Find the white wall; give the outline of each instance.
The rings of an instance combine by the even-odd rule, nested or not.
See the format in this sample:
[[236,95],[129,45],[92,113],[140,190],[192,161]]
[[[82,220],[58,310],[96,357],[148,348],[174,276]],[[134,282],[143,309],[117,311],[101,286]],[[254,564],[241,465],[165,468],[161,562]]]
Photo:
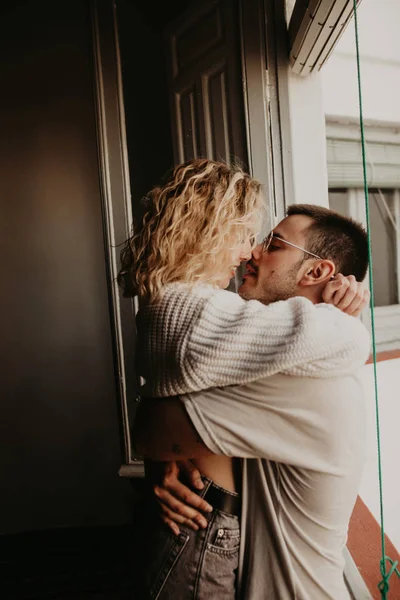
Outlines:
[[293,197],[290,203],[303,203],[316,204],[329,207],[328,194],[328,182],[326,164],[325,123],[324,108],[320,73],[314,73],[306,77],[294,74],[289,69],[287,78],[288,118],[288,126],[291,138],[291,154],[293,158],[292,170],[293,176]]
[[[364,118],[375,120],[400,123],[400,44],[399,40],[400,0],[362,0],[358,10],[359,37],[361,57],[361,67],[364,113]],[[354,22],[351,22],[339,42],[334,52],[322,70],[323,96],[326,115],[358,118],[358,102],[357,79],[355,56],[355,45]]]
[[[400,549],[400,518],[399,514],[400,502],[399,470],[400,440],[400,404],[399,383],[400,359],[379,362],[377,366],[379,407],[381,438],[381,448],[383,477],[384,517],[385,530],[396,547]],[[368,409],[368,446],[367,461],[360,490],[360,495],[379,523],[380,521],[377,448],[374,388],[373,365],[364,366],[363,382],[365,387]]]

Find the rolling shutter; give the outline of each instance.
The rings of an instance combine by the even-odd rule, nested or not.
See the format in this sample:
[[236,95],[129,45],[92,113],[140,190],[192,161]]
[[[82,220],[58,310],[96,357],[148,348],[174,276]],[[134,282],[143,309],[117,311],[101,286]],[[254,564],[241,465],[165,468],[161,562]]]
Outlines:
[[[363,187],[363,177],[361,141],[353,139],[327,138],[327,147],[328,180],[330,188],[336,188]],[[384,142],[372,142],[366,141],[367,170],[368,184],[369,188],[400,188],[400,144]]]

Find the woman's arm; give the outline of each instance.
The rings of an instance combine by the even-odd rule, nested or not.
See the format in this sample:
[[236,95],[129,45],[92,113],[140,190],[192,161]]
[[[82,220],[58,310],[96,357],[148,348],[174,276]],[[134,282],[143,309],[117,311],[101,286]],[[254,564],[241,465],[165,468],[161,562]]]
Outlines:
[[298,297],[266,306],[255,300],[245,301],[236,295],[228,292],[221,292],[206,302],[189,336],[184,364],[185,373],[195,384],[197,390],[220,386],[245,383],[280,372],[288,374],[312,377],[334,377],[348,374],[364,364],[369,355],[370,343],[368,332],[360,321],[341,312],[332,306],[324,304],[315,305],[305,298]]
[[334,377],[348,374],[364,364],[368,356],[370,344],[368,333],[360,321],[326,304],[315,305],[305,298],[298,297],[265,306],[256,300],[245,301],[236,294],[207,287],[190,290],[182,286],[170,287],[159,304],[148,307],[142,318],[141,335],[139,339],[139,354],[143,367],[141,372],[148,382],[147,393],[151,396],[168,396],[215,387],[245,383],[280,372],[294,375],[312,377]]

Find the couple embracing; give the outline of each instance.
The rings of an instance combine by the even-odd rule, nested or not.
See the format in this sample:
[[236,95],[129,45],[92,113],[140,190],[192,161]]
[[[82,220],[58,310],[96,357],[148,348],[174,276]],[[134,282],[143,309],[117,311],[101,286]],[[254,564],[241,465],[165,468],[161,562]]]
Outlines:
[[[145,216],[123,248],[119,280],[126,294],[138,295],[140,308],[137,317],[138,343],[138,372],[145,380],[134,430],[135,450],[146,459],[146,477],[153,471],[164,475],[137,512],[135,576],[138,600],[235,600],[348,600],[343,574],[343,550],[361,476],[365,453],[365,400],[359,374],[371,350],[368,333],[357,317],[369,299],[362,286],[368,263],[367,236],[359,223],[316,205],[291,205],[286,216],[261,243],[256,243],[264,210],[261,185],[238,167],[200,158],[176,167],[165,183],[149,192]],[[239,265],[246,260],[246,272],[237,294],[225,290]]]

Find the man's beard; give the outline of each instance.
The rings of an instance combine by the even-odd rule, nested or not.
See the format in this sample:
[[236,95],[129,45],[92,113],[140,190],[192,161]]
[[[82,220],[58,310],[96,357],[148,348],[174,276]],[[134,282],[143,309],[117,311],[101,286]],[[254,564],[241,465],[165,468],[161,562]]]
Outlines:
[[239,293],[242,298],[246,300],[257,300],[267,305],[268,304],[279,301],[286,300],[297,295],[297,274],[303,259],[297,263],[286,273],[284,278],[277,276],[274,277],[273,272],[269,279],[264,281],[262,285],[255,286],[254,288],[239,290]]

